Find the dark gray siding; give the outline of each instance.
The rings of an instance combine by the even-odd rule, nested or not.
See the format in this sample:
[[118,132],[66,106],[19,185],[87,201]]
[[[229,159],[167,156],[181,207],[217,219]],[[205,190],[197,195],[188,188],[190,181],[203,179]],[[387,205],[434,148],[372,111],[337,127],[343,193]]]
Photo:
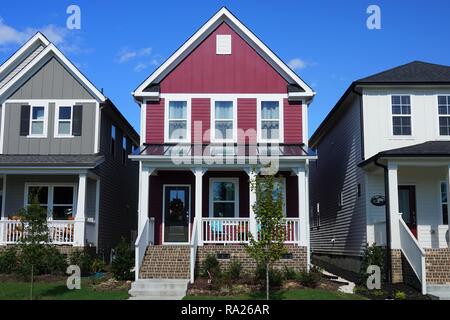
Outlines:
[[[352,101],[348,101],[343,115],[337,122],[332,125],[332,129],[323,137],[318,146],[318,161],[311,163],[310,191],[312,211],[311,228],[311,245],[314,252],[339,255],[356,256],[361,254],[366,242],[365,185],[363,171],[357,166],[362,159],[360,116],[360,97],[356,96]],[[343,191],[344,207],[338,208],[338,196]],[[320,227],[317,212],[317,203],[320,203]],[[358,197],[358,183],[361,189],[361,193]]]
[[87,179],[86,194],[85,215],[86,218],[95,218],[96,200],[96,181],[92,179]]
[[64,67],[56,58],[51,58],[46,64],[9,97],[9,99],[94,99],[89,93]]
[[47,138],[29,138],[24,136],[20,136],[20,112],[22,103],[5,103],[5,125],[4,148],[4,154],[94,154],[95,120],[95,103],[75,103],[83,106],[82,135],[70,138],[54,138],[54,132],[55,118],[56,108],[55,103],[49,103],[48,116]]
[[[110,248],[115,246],[122,236],[128,238],[130,237],[131,230],[137,230],[138,179],[138,164],[128,159],[126,166],[122,162],[122,135],[123,130],[116,124],[116,152],[114,158],[110,153],[111,129],[112,119],[102,111],[101,125],[100,152],[105,155],[105,161],[94,170],[101,178],[100,192],[99,229],[99,248],[108,254]],[[128,152],[132,151],[130,145]]]

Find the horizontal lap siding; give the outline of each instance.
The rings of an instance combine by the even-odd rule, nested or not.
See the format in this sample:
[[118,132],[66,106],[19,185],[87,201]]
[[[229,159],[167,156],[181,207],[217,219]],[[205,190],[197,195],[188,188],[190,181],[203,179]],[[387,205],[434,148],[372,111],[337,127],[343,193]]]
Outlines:
[[147,102],[146,111],[146,142],[151,144],[152,143],[156,144],[160,143],[164,143],[164,114],[165,110],[164,105],[164,99],[160,99],[158,102]]
[[301,102],[291,102],[287,100],[289,99],[284,99],[284,110],[283,108],[284,116],[284,142],[287,143],[297,144],[303,142],[302,131],[302,110],[303,106],[302,106]]
[[[191,126],[192,136],[191,138],[193,143],[201,142],[204,143],[209,143],[210,139],[210,132],[209,134],[210,126],[210,120],[211,112],[210,114],[211,106],[211,100],[207,98],[193,98],[191,102],[192,123]],[[196,128],[195,122],[201,122],[201,131],[200,127]]]
[[238,141],[241,142],[245,137],[245,143],[256,143],[257,114],[257,100],[253,98],[242,98],[237,100],[238,110],[237,109],[238,115],[238,129],[245,131],[240,133],[245,136],[238,136]]

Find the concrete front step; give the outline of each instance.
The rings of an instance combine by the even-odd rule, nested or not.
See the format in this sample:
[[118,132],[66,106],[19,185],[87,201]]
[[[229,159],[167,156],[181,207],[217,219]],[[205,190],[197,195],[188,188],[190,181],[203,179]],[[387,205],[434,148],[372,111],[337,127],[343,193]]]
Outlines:
[[179,300],[185,296],[187,291],[187,288],[189,281],[188,279],[140,279],[132,283],[132,287],[129,291],[131,301],[132,300]]
[[439,300],[450,300],[450,285],[445,284],[447,285],[428,285],[427,288],[427,293],[432,299]]

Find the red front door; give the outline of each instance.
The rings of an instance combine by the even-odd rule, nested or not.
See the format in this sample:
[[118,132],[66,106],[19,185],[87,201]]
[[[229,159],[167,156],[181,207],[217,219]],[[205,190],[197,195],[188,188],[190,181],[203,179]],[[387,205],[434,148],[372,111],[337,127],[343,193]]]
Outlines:
[[416,193],[415,186],[399,186],[398,190],[399,204],[399,210],[402,215],[403,219],[414,235],[417,239],[417,226],[416,203]]

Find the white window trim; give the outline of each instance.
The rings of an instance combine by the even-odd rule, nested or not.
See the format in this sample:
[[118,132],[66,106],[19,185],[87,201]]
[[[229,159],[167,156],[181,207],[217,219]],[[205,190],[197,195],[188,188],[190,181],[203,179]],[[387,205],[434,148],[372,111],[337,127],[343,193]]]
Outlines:
[[[30,114],[29,133],[26,138],[47,138],[48,134],[48,123],[49,119],[48,115],[49,103],[48,101],[33,101],[29,103],[30,107]],[[32,127],[33,121],[32,116],[34,107],[44,107],[43,131],[43,133],[41,134],[32,134]]]
[[436,94],[436,105],[437,123],[437,136],[442,139],[447,140],[450,136],[450,135],[442,135],[440,132],[440,122],[439,124],[440,117],[449,117],[450,119],[450,114],[446,115],[443,115],[439,114],[439,97],[441,96],[450,97],[450,93],[447,94],[443,93],[438,93],[440,94]]
[[[173,96],[173,97],[165,99],[164,122],[164,141],[167,143],[191,143],[191,98],[187,96]],[[184,119],[169,119],[169,103],[172,101],[186,101],[187,107],[186,115],[187,115],[186,135],[186,139],[170,139],[169,134],[169,120],[186,120]]]
[[[73,104],[67,103],[65,104],[63,103],[59,103],[55,105],[55,111],[54,132],[54,137],[57,138],[74,138],[73,133]],[[61,107],[70,107],[71,109],[70,127],[70,134],[61,134],[58,132],[59,126],[59,122],[61,121],[68,122],[68,120],[62,119],[59,118],[59,111]]]
[[[411,94],[400,94],[392,93],[388,95],[389,99],[389,103],[390,125],[390,135],[391,139],[396,140],[413,140],[415,139],[414,132],[414,120],[413,113],[414,115],[413,108],[413,95]],[[411,118],[411,135],[394,135],[393,117],[407,117],[408,115],[397,114],[393,114],[392,105],[392,96],[400,96],[398,97],[406,96],[410,97],[410,113],[409,117]]]
[[[211,115],[211,122],[210,120],[211,128],[210,130],[211,134],[211,139],[210,139],[212,143],[228,143],[226,142],[236,143],[237,141],[237,124],[238,126],[237,117],[237,98],[224,98],[222,99],[211,99],[211,107],[210,111]],[[216,129],[215,122],[216,124],[215,109],[215,103],[218,102],[232,102],[233,104],[233,135],[232,139],[219,139],[215,137],[216,133]]]
[[239,178],[225,178],[215,177],[209,179],[209,212],[208,216],[212,218],[214,218],[213,210],[214,208],[213,203],[214,205],[213,196],[213,186],[214,182],[230,182],[234,183],[235,187],[235,201],[234,199],[235,208],[234,217],[237,218],[239,217]]
[[446,181],[442,180],[441,180],[438,185],[438,198],[439,216],[439,223],[440,225],[444,225],[443,217],[442,206],[445,204],[447,204],[448,215],[450,219],[450,214],[449,209],[450,209],[448,201],[448,199],[447,198],[447,202],[442,202],[441,187],[442,184],[446,184],[448,189],[448,184]]
[[[257,143],[284,143],[284,99],[257,98]],[[262,102],[279,102],[279,139],[262,139],[262,128],[261,124],[264,119],[261,118]],[[302,128],[303,130],[303,123]]]
[[[231,55],[232,53],[232,38],[231,34],[217,34],[216,37],[216,55]],[[227,49],[229,50],[221,51],[219,49],[219,45],[221,40],[227,41],[228,42],[229,40],[229,46]]]
[[[162,244],[165,245],[189,245],[191,237],[191,217],[192,219],[191,212],[192,203],[191,190],[191,185],[187,184],[163,184],[163,197],[162,202],[163,200],[162,207]],[[188,209],[189,216],[188,225],[188,241],[186,242],[166,242],[165,239],[165,200],[166,188],[169,187],[187,187],[188,189],[189,208]]]
[[75,217],[77,210],[77,201],[78,183],[42,183],[38,182],[36,183],[32,183],[26,182],[24,190],[24,207],[28,207],[28,196],[30,187],[48,187],[47,214],[48,220],[53,221],[52,211],[54,206],[54,187],[73,187],[73,217]]

